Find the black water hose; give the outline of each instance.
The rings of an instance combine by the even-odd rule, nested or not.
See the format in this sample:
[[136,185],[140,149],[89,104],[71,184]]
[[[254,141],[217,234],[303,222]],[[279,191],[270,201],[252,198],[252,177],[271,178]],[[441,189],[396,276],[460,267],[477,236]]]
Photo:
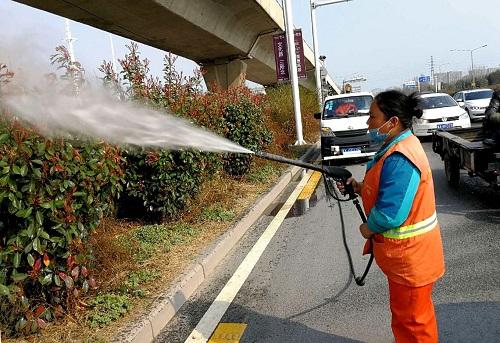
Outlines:
[[[373,261],[373,252],[371,255],[364,272],[361,277],[357,277],[355,272],[349,247],[348,247],[346,239],[345,226],[340,201],[345,201],[352,200],[363,222],[366,223],[366,217],[360,205],[351,183],[347,184],[347,180],[353,175],[346,169],[341,167],[317,165],[297,160],[290,159],[280,156],[263,152],[255,152],[255,156],[265,159],[286,164],[293,165],[320,172],[325,178],[325,187],[326,185],[328,195],[338,201],[339,212],[341,221],[343,241],[348,258],[350,270],[358,286],[363,286],[365,283],[365,279]],[[348,199],[341,199],[332,193],[329,187],[325,175],[344,184],[345,192],[349,197]]]
[[[341,205],[341,201],[346,201],[339,198],[334,187],[330,188],[327,178],[323,175],[324,177],[325,187],[328,195],[332,198],[336,200],[338,205],[341,224],[343,243],[347,256],[351,273],[354,278],[355,282],[358,286],[363,286],[365,283],[365,279],[371,267],[374,257],[371,251],[369,260],[361,277],[356,276],[353,263],[352,258],[349,247],[347,243],[343,213]],[[353,198],[353,202],[361,218],[363,223],[366,223],[366,217],[357,198]]]
[[305,162],[298,160],[289,159],[284,157],[272,154],[263,152],[255,152],[255,156],[261,158],[278,162],[286,164],[293,165],[317,171],[330,177],[336,180],[345,181],[353,175],[346,169],[339,167],[329,166],[325,166],[317,165]]

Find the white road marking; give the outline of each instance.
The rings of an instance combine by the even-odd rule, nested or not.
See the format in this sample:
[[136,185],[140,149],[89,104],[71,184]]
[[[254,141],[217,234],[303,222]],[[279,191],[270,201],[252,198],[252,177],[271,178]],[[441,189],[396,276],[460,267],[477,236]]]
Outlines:
[[186,340],[185,343],[205,343],[210,337],[238,292],[258,261],[271,240],[286,217],[287,214],[292,207],[295,201],[309,179],[313,171],[308,171],[307,176],[302,179],[276,215],[230,279],[226,284],[198,324]]

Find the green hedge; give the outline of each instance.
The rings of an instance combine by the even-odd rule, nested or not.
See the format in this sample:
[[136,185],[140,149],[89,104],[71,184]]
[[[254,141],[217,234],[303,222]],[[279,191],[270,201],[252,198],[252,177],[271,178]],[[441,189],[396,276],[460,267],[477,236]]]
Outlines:
[[[10,335],[34,333],[49,321],[69,311],[77,304],[82,293],[96,286],[92,274],[92,252],[88,250],[87,237],[103,217],[112,210],[117,199],[121,216],[139,216],[149,220],[159,221],[166,216],[174,216],[188,205],[208,177],[223,169],[229,174],[238,177],[248,172],[251,162],[250,155],[230,154],[226,155],[188,151],[154,151],[120,150],[107,144],[56,139],[48,140],[29,129],[23,128],[14,118],[1,114],[0,119],[0,330]],[[262,97],[254,95],[245,87],[203,93],[199,87],[201,75],[187,79],[170,67],[173,62],[166,60],[164,83],[149,75],[148,61],[140,59],[133,44],[122,62],[122,80],[113,74],[109,65],[104,65],[103,72],[123,100],[152,104],[159,110],[166,108],[253,151],[265,149],[272,137],[264,120],[266,115]]]
[[200,188],[207,176],[214,173],[219,167],[220,163],[218,155],[189,151],[172,151],[146,152],[126,151],[123,156],[126,162],[125,175],[125,185],[123,194],[118,203],[118,213],[119,217],[132,218],[140,217],[151,222],[159,222],[166,217],[172,217],[185,207]]
[[[109,63],[104,62],[100,69],[103,73],[105,83],[113,86],[126,101],[132,100],[155,107],[158,111],[166,110],[219,134],[251,150],[262,150],[272,139],[264,121],[264,112],[261,105],[263,97],[254,95],[246,87],[235,87],[228,90],[214,89],[208,92],[203,92],[200,86],[202,79],[201,72],[192,77],[185,77],[175,69],[175,58],[169,54],[165,55],[163,80],[150,74],[148,59],[141,59],[137,44],[132,43],[126,47],[130,50],[120,62],[121,70],[117,75]],[[152,222],[159,222],[166,217],[173,217],[188,204],[199,191],[203,182],[222,167],[230,175],[239,177],[248,172],[251,164],[250,155],[230,154],[211,154],[189,151],[170,152],[166,151],[149,152],[137,151],[128,151],[123,154],[127,164],[125,178],[126,182],[123,195],[119,203],[119,217],[142,218]]]
[[[273,141],[271,133],[267,128],[264,121],[263,112],[260,106],[248,97],[241,97],[237,103],[230,103],[225,106],[224,113],[224,129],[226,132],[226,137],[230,140],[254,152],[262,150]],[[240,177],[247,173],[250,169],[253,156],[246,154],[229,154],[224,161],[224,170],[230,175]]]
[[9,334],[35,332],[46,320],[50,320],[60,311],[65,310],[77,301],[80,294],[96,284],[89,272],[90,257],[85,245],[89,232],[94,229],[102,217],[112,209],[114,198],[121,192],[123,175],[121,157],[117,149],[105,144],[82,144],[59,140],[46,140],[33,131],[21,127],[17,122],[4,117],[0,121],[0,321],[1,329]]

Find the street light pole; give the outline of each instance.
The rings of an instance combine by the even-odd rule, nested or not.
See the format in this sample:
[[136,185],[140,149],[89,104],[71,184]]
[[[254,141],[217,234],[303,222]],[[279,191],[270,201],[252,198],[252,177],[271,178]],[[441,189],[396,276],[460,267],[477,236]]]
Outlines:
[[475,88],[476,84],[475,79],[474,67],[473,56],[473,52],[479,49],[483,48],[487,46],[487,44],[484,44],[484,45],[477,47],[473,49],[453,49],[449,51],[457,51],[470,52],[471,62],[472,83],[471,87]]
[[68,49],[70,56],[70,61],[72,64],[76,61],[74,52],[73,43],[75,40],[76,39],[72,36],[70,28],[70,23],[68,19],[65,19],[65,29],[66,39],[65,39],[68,45]]
[[473,56],[473,50],[470,51],[471,62],[471,66],[472,80],[472,87],[474,87],[474,89],[476,84],[475,79],[474,67]]
[[319,50],[317,33],[316,22],[316,8],[322,6],[338,3],[351,1],[353,0],[334,0],[320,1],[310,0],[310,7],[311,21],[313,41],[313,45],[315,64],[315,69],[316,89],[318,100],[319,106],[322,107],[322,101],[323,103],[322,94],[321,76],[320,74],[321,66],[319,58]]
[[113,71],[117,76],[117,66],[115,54],[114,46],[111,33],[108,33],[109,40],[110,44],[111,53],[112,63],[112,67]]
[[284,0],[285,26],[286,27],[285,31],[287,40],[289,61],[289,72],[291,77],[292,91],[295,119],[297,140],[294,144],[301,145],[305,144],[303,137],[300,103],[300,96],[298,84],[297,64],[295,46],[295,42],[293,25],[292,4],[291,0]]
[[315,63],[315,72],[316,90],[320,111],[322,106],[322,93],[320,69],[319,53],[317,33],[316,24],[316,8],[314,0],[310,0],[310,9],[312,30],[313,42],[313,47]]

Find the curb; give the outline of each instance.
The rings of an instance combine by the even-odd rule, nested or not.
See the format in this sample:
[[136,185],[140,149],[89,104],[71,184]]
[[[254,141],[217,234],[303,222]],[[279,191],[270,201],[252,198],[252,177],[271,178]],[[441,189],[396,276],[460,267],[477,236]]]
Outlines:
[[[212,272],[218,264],[257,220],[261,217],[265,210],[281,193],[297,173],[301,171],[301,167],[293,166],[288,168],[273,187],[265,194],[260,197],[249,211],[232,227],[207,248],[197,260],[187,267],[181,275],[174,281],[169,289],[154,300],[156,304],[147,314],[130,325],[122,329],[120,333],[113,338],[110,342],[149,343],[153,341],[181,307]],[[319,148],[319,141],[309,148],[300,160],[309,160]]]
[[[308,182],[295,202],[296,206],[296,214],[301,215],[305,214],[309,210],[310,206],[310,200],[316,189],[318,185],[321,180],[321,176],[318,178],[317,174],[320,172],[315,171],[311,176]],[[304,191],[307,193],[303,196]]]

